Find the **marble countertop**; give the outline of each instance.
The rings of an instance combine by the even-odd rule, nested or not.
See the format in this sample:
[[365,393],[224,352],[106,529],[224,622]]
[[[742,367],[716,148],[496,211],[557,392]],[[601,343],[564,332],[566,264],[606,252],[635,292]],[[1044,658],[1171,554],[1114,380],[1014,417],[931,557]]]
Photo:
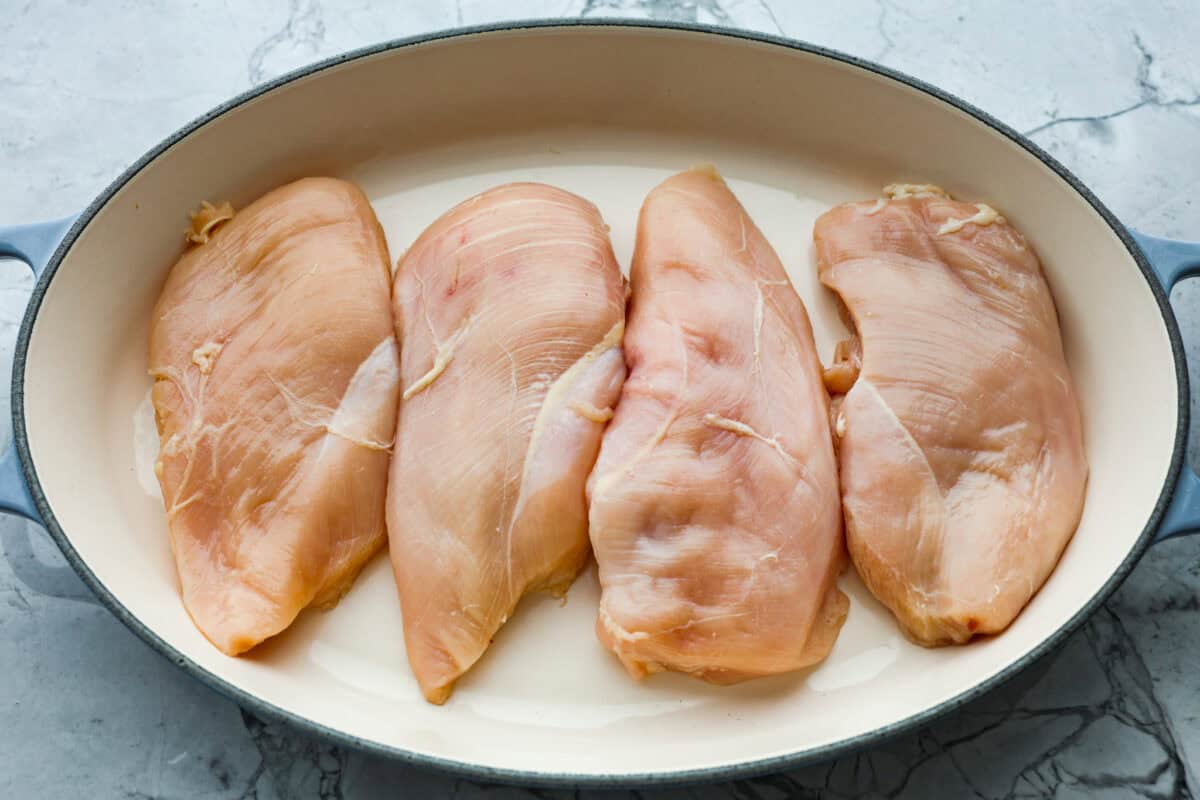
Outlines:
[[[167,134],[237,92],[308,62],[370,43],[460,25],[530,17],[624,16],[693,21],[784,34],[881,62],[953,91],[1027,134],[1074,170],[1124,221],[1148,233],[1200,240],[1200,56],[1200,14],[1191,0],[1150,4],[1092,3],[1084,14],[1075,0],[1012,3],[770,0],[410,0],[402,5],[350,0],[78,3],[66,0],[6,3],[0,23],[0,220],[15,224],[77,212],[127,165]],[[0,518],[0,746],[0,795],[8,797],[238,798],[527,797],[617,796],[621,793],[533,791],[485,786],[347,751],[254,716],[187,677],[153,652],[94,601],[39,528]],[[931,727],[855,756],[785,774],[713,786],[629,793],[654,798],[903,797],[1191,797],[1200,787],[1200,700],[1195,669],[1200,642],[1200,540],[1182,539],[1153,547],[1125,584],[1067,644],[1010,683]],[[8,374],[15,328],[33,282],[19,264],[0,262],[0,370]],[[1193,363],[1200,349],[1200,294],[1185,283],[1173,298]]]

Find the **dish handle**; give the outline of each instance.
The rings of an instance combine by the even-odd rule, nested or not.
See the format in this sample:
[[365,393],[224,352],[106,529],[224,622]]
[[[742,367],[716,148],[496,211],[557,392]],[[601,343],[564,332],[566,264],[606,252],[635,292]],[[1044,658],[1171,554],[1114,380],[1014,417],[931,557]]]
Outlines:
[[[58,246],[75,220],[75,215],[64,218],[45,222],[13,226],[0,226],[0,257],[17,259],[26,263],[37,278],[46,267]],[[9,417],[7,424],[1,423],[7,430],[10,445],[0,459],[0,511],[19,515],[39,524],[43,524],[28,489],[23,473],[13,433],[13,417]]]
[[[1200,274],[1200,242],[1188,242],[1165,239],[1130,231],[1168,295],[1173,287],[1182,279]],[[1176,483],[1172,497],[1155,537],[1156,542],[1177,536],[1200,532],[1200,478],[1193,467],[1185,461]]]

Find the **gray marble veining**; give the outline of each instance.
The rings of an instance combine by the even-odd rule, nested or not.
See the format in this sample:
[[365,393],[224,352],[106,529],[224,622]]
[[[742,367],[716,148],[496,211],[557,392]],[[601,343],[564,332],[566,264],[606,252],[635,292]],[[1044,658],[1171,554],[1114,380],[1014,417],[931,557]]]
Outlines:
[[[1200,239],[1200,56],[1200,9],[1192,2],[1078,4],[1070,0],[1019,3],[739,0],[420,0],[399,5],[357,0],[87,3],[37,0],[0,7],[0,218],[16,223],[76,212],[125,166],[169,132],[231,95],[312,60],[378,41],[449,27],[518,18],[616,15],[692,21],[784,34],[883,62],[960,95],[1034,138],[1085,180],[1122,219],[1148,233]],[[0,522],[0,753],[0,794],[7,797],[245,798],[520,797],[617,797],[621,793],[536,791],[484,786],[346,751],[257,718],[193,681],[148,649],[93,600],[38,528],[7,518]],[[1000,689],[927,729],[858,755],[790,773],[714,786],[640,792],[653,798],[923,797],[1192,797],[1200,758],[1200,704],[1194,656],[1200,649],[1200,540],[1176,540],[1153,548],[1123,587],[1063,648]],[[16,263],[0,263],[0,368],[7,374],[15,328],[32,281]],[[1200,296],[1186,283],[1173,296],[1194,368],[1200,349]]]

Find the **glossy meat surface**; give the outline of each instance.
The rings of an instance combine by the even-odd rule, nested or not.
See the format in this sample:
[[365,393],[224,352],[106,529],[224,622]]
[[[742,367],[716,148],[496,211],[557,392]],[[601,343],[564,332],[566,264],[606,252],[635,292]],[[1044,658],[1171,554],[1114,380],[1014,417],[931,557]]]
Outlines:
[[149,350],[152,396],[160,438],[159,476],[185,605],[200,631],[222,651],[236,655],[286,628],[304,607],[333,605],[385,540],[384,503],[399,384],[398,355],[392,329],[388,260],[384,238],[368,201],[354,185],[331,179],[305,179],[270,192],[213,231],[210,224],[173,268],[153,313]]
[[641,210],[632,270],[632,297],[625,348],[629,374],[589,485],[591,534],[603,591],[596,632],[635,678],[667,668],[719,684],[784,672],[821,661],[831,649],[849,605],[835,584],[842,562],[841,519],[836,468],[828,423],[829,404],[806,312],[774,251],[719,176],[710,169],[695,169],[668,179],[649,194]]
[[538,590],[564,593],[588,557],[585,483],[623,379],[624,284],[599,213],[590,203],[567,192],[540,184],[513,184],[492,189],[453,208],[428,228],[402,259],[396,278],[394,304],[402,349],[403,392],[388,500],[388,519],[392,560],[400,596],[409,662],[427,699],[438,704],[447,698],[456,680],[478,660],[524,594]]
[[1055,307],[1036,255],[1019,233],[989,206],[955,202],[934,186],[888,187],[893,199],[845,204],[820,217],[815,232],[820,279],[843,300],[861,341],[840,349],[844,359],[829,370],[830,387],[847,392],[835,412],[848,547],[864,581],[916,641],[928,645],[965,642],[975,634],[996,633],[1007,627],[1048,577],[1079,522],[1087,478],[1078,407],[1065,358]]

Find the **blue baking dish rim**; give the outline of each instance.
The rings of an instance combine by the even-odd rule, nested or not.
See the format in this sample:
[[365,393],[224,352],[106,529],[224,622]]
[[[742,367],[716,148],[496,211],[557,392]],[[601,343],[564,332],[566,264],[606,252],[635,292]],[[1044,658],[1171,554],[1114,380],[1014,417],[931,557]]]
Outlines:
[[[1187,364],[1179,331],[1167,294],[1126,228],[1070,171],[1026,137],[970,103],[925,82],[858,57],[781,36],[697,24],[604,18],[594,19],[525,20],[452,29],[399,39],[354,50],[288,73],[232,98],[168,136],[121,174],[81,214],[65,236],[35,286],[18,335],[12,381],[14,441],[30,493],[50,535],[81,579],[116,617],[154,649],[196,679],[258,715],[280,720],[300,731],[364,752],[483,781],[526,786],[615,788],[725,781],[794,769],[874,746],[902,733],[920,728],[1003,684],[1063,642],[1122,583],[1148,547],[1169,502],[1184,461],[1190,411]],[[349,62],[409,46],[488,33],[573,27],[636,28],[732,38],[804,52],[863,69],[929,95],[975,118],[1033,155],[1067,183],[1104,219],[1138,266],[1153,293],[1169,336],[1178,380],[1178,423],[1168,476],[1147,524],[1121,565],[1072,618],[1023,657],[972,688],[936,706],[870,732],[800,752],[716,767],[640,774],[601,775],[527,771],[490,767],[422,754],[368,740],[316,723],[251,695],[197,665],[150,630],[101,583],[70,544],[44,494],[30,457],[24,414],[24,378],[30,335],[45,294],[66,252],[102,207],[133,177],[171,147],[212,120],[276,88]]]

